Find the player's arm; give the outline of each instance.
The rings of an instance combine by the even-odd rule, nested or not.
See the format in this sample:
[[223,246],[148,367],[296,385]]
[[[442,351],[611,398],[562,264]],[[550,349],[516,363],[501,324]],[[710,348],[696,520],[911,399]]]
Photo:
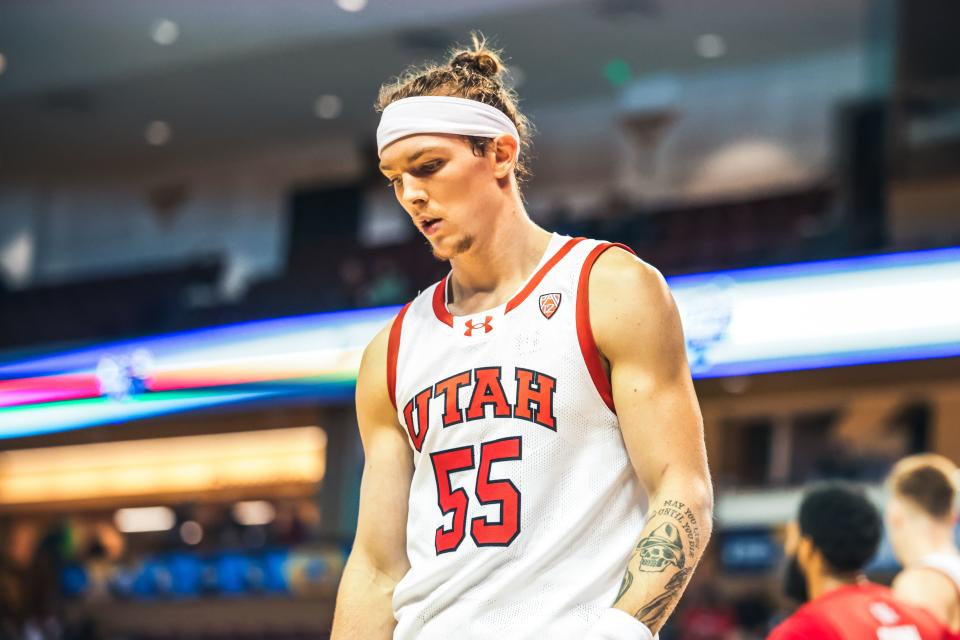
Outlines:
[[713,492],[707,464],[702,418],[688,366],[682,329],[676,304],[660,272],[622,249],[612,248],[602,253],[595,263],[589,279],[589,307],[592,330],[601,355],[609,365],[613,399],[624,441],[634,470],[649,496],[648,520],[627,566],[620,591],[613,605],[644,623],[653,633],[657,633],[678,602],[712,532]]
[[408,499],[413,467],[411,449],[399,424],[386,387],[386,373],[389,325],[370,344],[364,352],[358,376],[356,394],[357,416],[365,458],[361,484],[358,523],[352,551],[344,569],[337,596],[331,640],[386,640],[391,638],[396,624],[391,604],[394,587],[410,567],[406,553],[405,533]]
[[946,624],[950,621],[953,610],[957,605],[957,591],[948,578],[935,570],[922,568],[904,569],[896,577],[891,585],[897,598],[905,602],[925,609],[940,621]]

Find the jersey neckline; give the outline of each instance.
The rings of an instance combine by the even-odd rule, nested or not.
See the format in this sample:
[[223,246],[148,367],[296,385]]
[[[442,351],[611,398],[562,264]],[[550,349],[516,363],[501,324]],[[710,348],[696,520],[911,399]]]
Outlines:
[[433,292],[432,303],[434,313],[438,320],[453,328],[456,319],[468,319],[480,316],[490,316],[494,317],[504,315],[521,304],[543,279],[552,268],[577,244],[586,238],[580,237],[573,238],[553,232],[547,247],[531,274],[508,301],[492,308],[477,311],[467,315],[453,315],[449,310],[446,303],[446,293],[449,274],[444,276],[436,285]]

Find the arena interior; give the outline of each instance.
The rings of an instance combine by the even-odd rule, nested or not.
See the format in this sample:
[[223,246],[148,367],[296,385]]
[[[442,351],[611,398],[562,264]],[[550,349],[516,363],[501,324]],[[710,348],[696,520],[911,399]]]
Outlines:
[[[761,639],[794,608],[781,592],[784,531],[809,483],[835,477],[862,483],[878,507],[888,498],[883,481],[895,461],[911,453],[936,452],[960,462],[960,5],[952,0],[403,0],[232,1],[5,0],[0,12],[0,637],[25,639],[278,640],[329,638],[338,582],[354,536],[363,458],[354,405],[355,376],[365,344],[407,301],[448,272],[448,264],[435,260],[377,167],[375,100],[379,86],[414,64],[440,60],[477,30],[502,51],[522,109],[536,127],[525,199],[530,218],[551,231],[624,243],[666,276],[679,308],[701,410],[716,500],[713,538],[661,640]],[[900,567],[886,539],[867,569],[871,579],[888,585]]]

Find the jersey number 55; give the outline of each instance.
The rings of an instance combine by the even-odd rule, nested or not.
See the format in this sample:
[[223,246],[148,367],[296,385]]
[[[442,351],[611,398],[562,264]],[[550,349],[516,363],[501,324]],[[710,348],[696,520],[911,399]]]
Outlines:
[[[508,546],[520,534],[520,490],[508,479],[490,480],[490,472],[494,462],[521,459],[521,437],[515,436],[486,442],[480,444],[479,465],[474,496],[483,505],[499,504],[501,511],[500,522],[491,523],[485,515],[472,518],[470,524],[470,535],[477,546]],[[465,489],[451,490],[451,474],[475,468],[474,445],[430,453],[437,485],[438,505],[442,514],[454,513],[452,526],[449,530],[441,526],[436,529],[435,546],[437,554],[455,551],[464,540],[469,497]]]

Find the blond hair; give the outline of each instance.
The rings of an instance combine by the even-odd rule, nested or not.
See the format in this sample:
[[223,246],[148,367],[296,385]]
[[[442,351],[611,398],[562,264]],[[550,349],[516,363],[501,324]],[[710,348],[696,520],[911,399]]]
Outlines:
[[958,468],[952,461],[941,455],[930,453],[912,455],[902,459],[893,467],[888,480],[889,485],[894,494],[905,499],[932,517],[938,519],[946,518],[953,513],[958,489]]
[[[454,96],[480,101],[501,111],[514,123],[520,136],[520,146],[514,172],[518,187],[526,182],[532,175],[526,161],[531,151],[532,123],[518,109],[518,97],[514,90],[504,84],[503,77],[508,71],[502,60],[501,52],[488,46],[484,37],[478,32],[471,32],[472,46],[451,49],[448,62],[444,64],[429,63],[422,67],[411,67],[395,80],[381,86],[374,107],[378,113],[395,101],[412,96]],[[490,139],[473,136],[466,136],[473,146],[475,154],[482,155]]]

